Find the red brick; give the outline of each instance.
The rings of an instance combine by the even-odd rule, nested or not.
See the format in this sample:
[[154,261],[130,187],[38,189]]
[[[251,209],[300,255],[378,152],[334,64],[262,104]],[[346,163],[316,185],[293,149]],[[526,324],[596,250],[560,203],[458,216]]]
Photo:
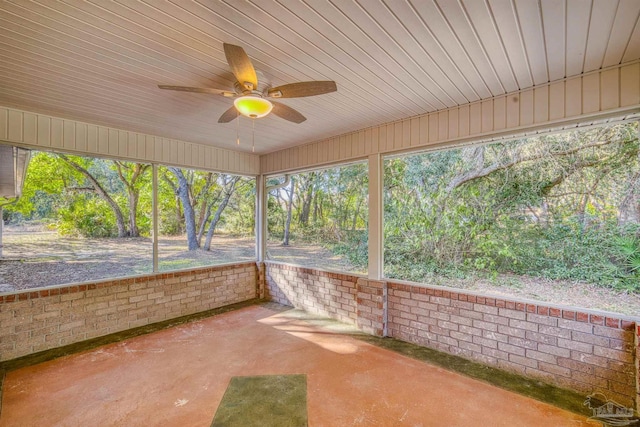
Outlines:
[[571,310],[563,310],[562,313],[562,318],[569,320],[575,320],[576,318],[576,312]]
[[549,315],[549,309],[548,307],[538,306],[537,309],[537,313],[541,315]]
[[531,304],[527,304],[526,307],[526,311],[529,313],[535,313],[537,312],[537,308],[536,305]]
[[581,312],[577,312],[576,315],[576,320],[580,322],[587,322],[589,321],[589,317],[588,313]]
[[590,314],[590,323],[599,325],[603,325],[604,323],[604,317],[602,316]]
[[522,303],[516,303],[515,308],[518,311],[525,311],[526,309],[526,304]]
[[561,317],[562,310],[555,308],[549,308],[549,316],[554,317]]
[[[622,320],[621,323],[621,329],[625,330],[630,331],[634,329],[635,322],[631,321]],[[639,330],[639,336],[640,334],[640,325],[638,326]]]
[[620,328],[620,319],[610,318],[611,317],[606,317],[605,321],[605,325],[608,327],[615,328]]
[[516,305],[515,302],[509,301],[507,301],[506,304],[506,308],[509,309],[515,310]]

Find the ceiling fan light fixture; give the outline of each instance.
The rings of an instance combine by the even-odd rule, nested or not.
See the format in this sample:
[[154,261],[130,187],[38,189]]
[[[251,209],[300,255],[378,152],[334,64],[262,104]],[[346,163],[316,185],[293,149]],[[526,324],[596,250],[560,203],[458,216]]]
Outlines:
[[234,100],[234,104],[237,110],[243,115],[250,118],[260,118],[265,116],[271,112],[273,105],[269,100],[255,96],[243,96]]

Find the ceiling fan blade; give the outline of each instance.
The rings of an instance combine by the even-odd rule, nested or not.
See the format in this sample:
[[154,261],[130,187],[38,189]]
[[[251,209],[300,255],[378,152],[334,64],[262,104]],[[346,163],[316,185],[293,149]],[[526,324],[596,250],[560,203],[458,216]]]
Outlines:
[[183,86],[158,85],[159,89],[165,89],[169,90],[182,91],[197,93],[206,93],[211,94],[222,95],[227,97],[231,97],[237,95],[233,92],[221,89],[211,88],[185,87]]
[[276,98],[286,98],[305,97],[329,93],[337,91],[337,84],[333,81],[310,81],[306,82],[301,82],[282,85],[268,90],[268,96]]
[[273,106],[272,113],[286,120],[299,124],[305,121],[307,119],[303,115],[296,110],[290,107],[283,104],[272,101]]
[[[225,43],[223,45],[226,58],[228,63],[231,68],[234,75],[239,83],[248,90],[255,90],[258,86],[257,76],[250,59],[242,47]],[[251,88],[247,86],[252,85]]]
[[222,114],[218,120],[218,123],[227,123],[237,118],[238,114],[238,112],[235,106],[232,106]]

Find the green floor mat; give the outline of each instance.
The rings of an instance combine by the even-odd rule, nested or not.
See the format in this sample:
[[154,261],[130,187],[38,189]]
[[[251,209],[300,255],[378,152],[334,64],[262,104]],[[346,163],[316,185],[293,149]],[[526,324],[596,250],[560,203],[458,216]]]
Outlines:
[[307,394],[306,375],[271,375],[267,376],[232,377],[210,427],[307,427]]

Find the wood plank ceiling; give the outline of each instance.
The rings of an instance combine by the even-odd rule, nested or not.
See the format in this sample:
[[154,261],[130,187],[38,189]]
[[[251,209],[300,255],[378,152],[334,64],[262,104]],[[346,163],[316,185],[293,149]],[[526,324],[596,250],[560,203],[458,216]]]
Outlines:
[[240,45],[247,51],[264,82],[273,86],[305,80],[336,80],[339,92],[310,98],[281,100],[306,116],[308,121],[296,125],[272,115],[256,121],[255,152],[264,153],[391,121],[480,100],[626,62],[640,59],[640,0],[317,0],[139,1],[135,0],[49,1],[3,0],[0,4],[0,105],[108,126],[231,149],[251,150],[251,120],[240,120],[240,147],[236,146],[237,123],[217,124],[217,119],[232,103],[222,96],[160,90],[156,84],[232,88],[234,80],[222,49],[222,42]]

